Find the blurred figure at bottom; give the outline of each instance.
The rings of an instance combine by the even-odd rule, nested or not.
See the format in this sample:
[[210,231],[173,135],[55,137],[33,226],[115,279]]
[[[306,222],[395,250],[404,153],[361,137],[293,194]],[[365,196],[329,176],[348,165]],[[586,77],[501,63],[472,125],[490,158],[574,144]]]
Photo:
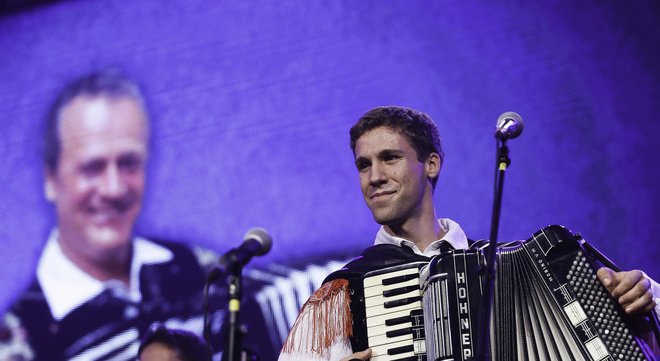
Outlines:
[[212,361],[211,353],[205,342],[195,334],[189,331],[181,330],[169,329],[160,324],[154,324],[143,339],[138,352],[138,361]]

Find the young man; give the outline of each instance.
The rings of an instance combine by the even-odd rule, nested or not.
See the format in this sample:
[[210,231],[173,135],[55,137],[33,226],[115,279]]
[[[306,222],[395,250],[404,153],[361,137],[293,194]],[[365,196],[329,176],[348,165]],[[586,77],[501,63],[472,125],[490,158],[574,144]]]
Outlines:
[[[377,223],[383,225],[376,236],[375,246],[364,251],[361,258],[327,279],[326,283],[312,295],[303,308],[280,354],[279,361],[302,360],[367,360],[372,355],[370,350],[354,350],[351,345],[352,327],[352,315],[349,306],[349,277],[405,260],[423,260],[440,253],[441,249],[449,245],[456,249],[468,248],[468,241],[464,232],[456,222],[445,218],[437,219],[433,198],[433,194],[443,160],[443,153],[437,128],[429,116],[413,109],[391,106],[372,109],[362,116],[350,131],[350,139],[363,196]],[[649,312],[655,305],[652,292],[652,282],[641,271],[615,272],[608,269],[600,269],[597,275],[630,314]]]
[[[151,241],[134,235],[134,225],[142,207],[148,158],[149,122],[142,95],[135,83],[116,71],[103,71],[83,77],[67,86],[57,99],[48,118],[45,140],[45,195],[54,204],[58,226],[52,231],[38,263],[34,282],[19,298],[5,317],[12,335],[12,340],[0,339],[0,355],[21,354],[27,359],[46,360],[134,360],[138,350],[139,340],[153,322],[202,333],[203,290],[207,270],[216,259],[207,252],[195,252],[182,244]],[[226,306],[224,292],[212,296],[210,320],[215,324],[221,324],[223,312],[217,310]],[[212,340],[221,345],[219,330],[215,329]]]

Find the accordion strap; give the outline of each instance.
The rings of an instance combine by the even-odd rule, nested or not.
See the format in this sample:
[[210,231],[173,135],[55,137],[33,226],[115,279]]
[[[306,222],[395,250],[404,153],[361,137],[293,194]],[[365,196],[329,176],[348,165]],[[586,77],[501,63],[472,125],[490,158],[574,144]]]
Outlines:
[[385,268],[391,266],[421,261],[428,262],[431,258],[415,254],[410,248],[389,244],[379,244],[364,249],[361,254],[352,260],[341,269],[332,273],[325,279],[323,283],[331,281],[335,279],[360,279],[368,272]]

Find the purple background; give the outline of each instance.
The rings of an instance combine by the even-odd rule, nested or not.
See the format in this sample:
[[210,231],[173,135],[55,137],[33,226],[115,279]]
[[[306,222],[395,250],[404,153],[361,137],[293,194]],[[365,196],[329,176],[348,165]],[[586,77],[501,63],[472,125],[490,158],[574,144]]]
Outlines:
[[0,258],[0,309],[4,308],[30,277],[43,242],[54,221],[51,207],[43,199],[39,144],[45,111],[64,82],[92,70],[112,66],[120,68],[143,84],[153,121],[153,149],[145,208],[137,226],[141,234],[199,244],[223,252],[240,243],[244,232],[253,225],[267,227],[275,238],[272,252],[251,264],[265,270],[275,263],[300,267],[307,262],[346,257],[371,244],[377,227],[362,200],[348,142],[348,129],[363,112],[377,105],[400,104],[426,111],[439,125],[446,155],[435,198],[439,215],[457,220],[472,238],[487,238],[489,231],[495,151],[493,131],[496,118],[504,111],[515,110],[526,120],[524,135],[510,142],[512,165],[506,177],[500,240],[524,239],[546,224],[559,223],[579,232],[623,268],[642,268],[658,280],[660,247],[655,235],[659,233],[660,65],[658,61],[660,6],[656,1],[613,2],[441,1],[281,1],[277,2],[177,0],[107,1],[70,0],[0,17],[0,238],[3,242]]

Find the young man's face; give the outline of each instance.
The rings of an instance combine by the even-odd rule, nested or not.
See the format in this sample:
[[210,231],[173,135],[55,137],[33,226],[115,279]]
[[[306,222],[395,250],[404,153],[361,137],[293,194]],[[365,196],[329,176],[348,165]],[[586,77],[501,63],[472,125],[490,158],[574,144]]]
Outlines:
[[60,235],[60,241],[78,254],[91,259],[102,256],[104,252],[125,248],[131,241],[133,225],[140,211],[144,191],[148,133],[146,115],[138,102],[128,97],[112,98],[79,96],[61,110],[59,128],[61,149],[56,170],[47,172],[45,187],[47,198],[55,204]]
[[420,162],[417,158],[417,153],[406,137],[399,132],[386,127],[379,127],[365,133],[356,141],[355,152],[355,163],[358,170],[361,188],[365,200],[377,223],[385,225],[401,224],[412,218],[420,215],[424,197],[432,197],[432,188],[429,178],[437,175],[439,167],[429,167],[429,162]]

